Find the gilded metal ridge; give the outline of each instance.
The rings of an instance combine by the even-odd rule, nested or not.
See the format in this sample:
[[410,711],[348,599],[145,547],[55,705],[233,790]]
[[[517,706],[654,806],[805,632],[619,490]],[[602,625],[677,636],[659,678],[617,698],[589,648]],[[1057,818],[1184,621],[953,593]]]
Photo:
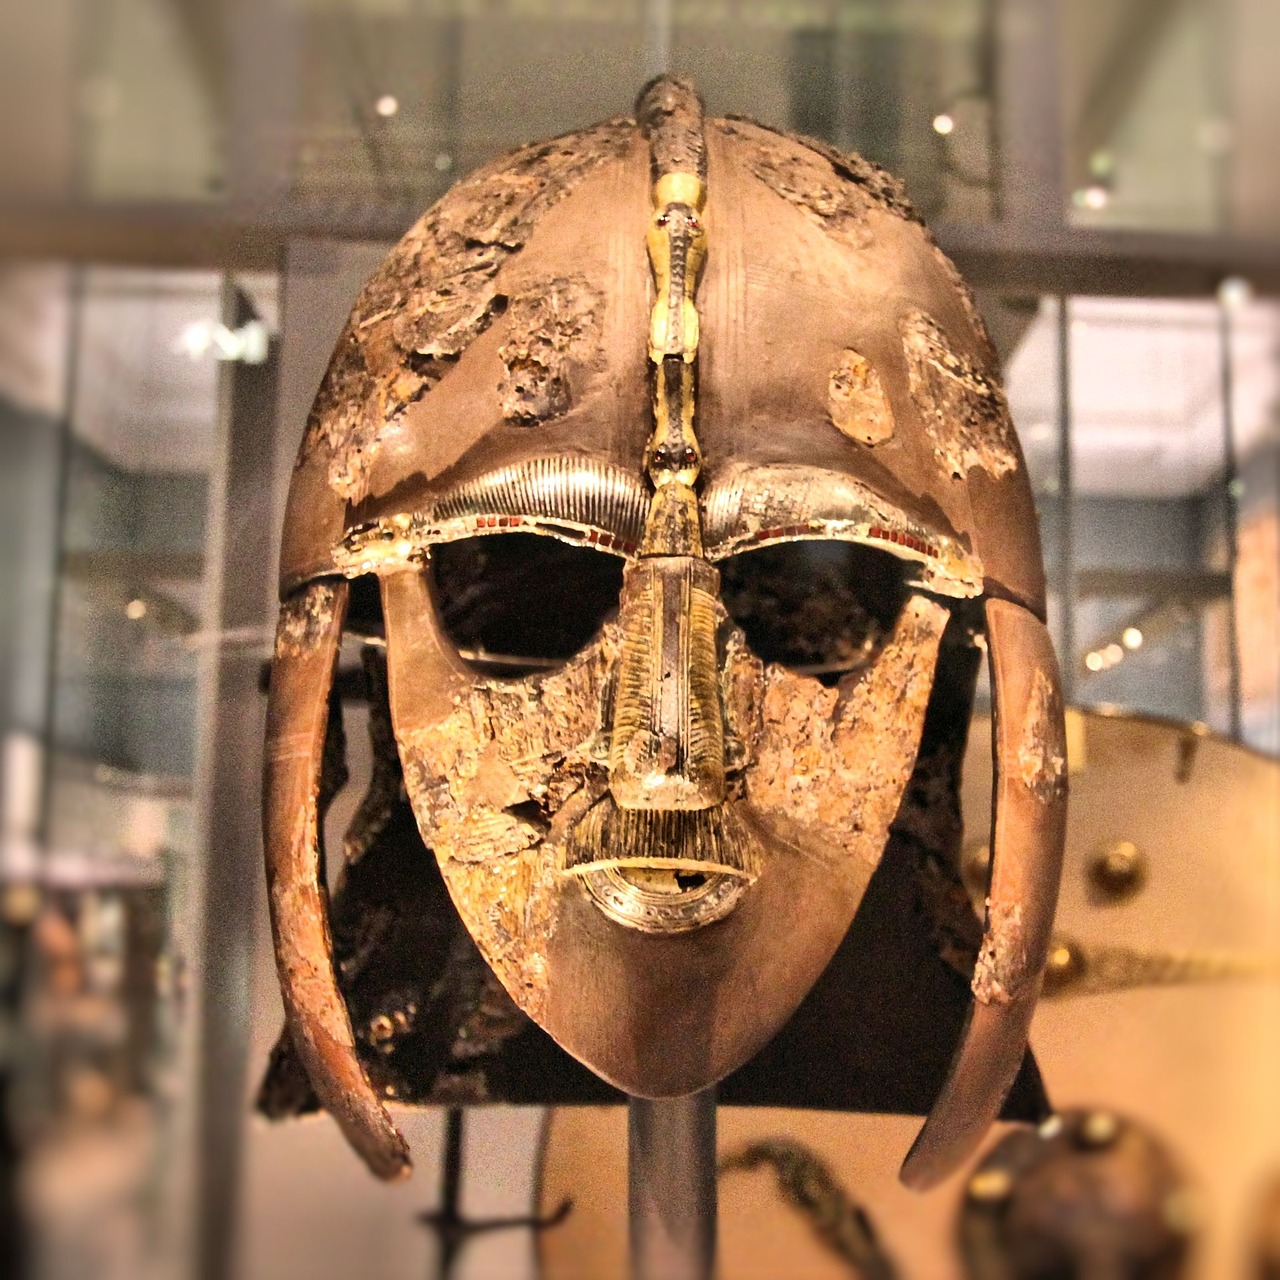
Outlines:
[[642,480],[630,471],[595,458],[558,455],[532,459],[493,470],[440,495],[424,510],[382,517],[357,526],[346,535],[333,555],[335,568],[349,576],[401,568],[421,560],[430,545],[494,533],[518,532],[540,534],[626,556],[635,555],[644,531],[649,498]]
[[696,401],[696,368],[700,331],[695,295],[707,251],[707,235],[700,216],[706,201],[706,164],[701,101],[689,83],[662,76],[645,88],[637,105],[637,117],[650,143],[653,211],[645,240],[656,294],[649,321],[648,358],[654,367],[653,386],[654,429],[645,453],[645,469],[655,491],[641,549],[641,555],[702,555],[700,523],[694,489],[700,473],[702,458],[695,431]]
[[[705,561],[696,488],[702,461],[695,430],[699,324],[694,298],[708,243],[700,216],[705,200],[705,155],[701,103],[690,85],[662,76],[642,91],[636,114],[650,145],[653,211],[645,237],[655,290],[647,344],[652,373],[653,427],[643,461],[653,491],[637,558],[625,570],[619,613],[622,649],[618,664],[608,760],[610,790],[620,809],[697,811],[717,808],[725,798],[725,744],[716,641],[719,574]],[[624,910],[611,891],[597,902],[617,919]]]
[[910,517],[849,475],[800,464],[779,464],[736,471],[712,484],[702,496],[701,504],[708,559],[714,562],[759,546],[804,539],[851,541],[882,549],[919,566],[914,584],[941,595],[962,598],[980,595],[984,587],[983,564],[956,537],[935,530]]

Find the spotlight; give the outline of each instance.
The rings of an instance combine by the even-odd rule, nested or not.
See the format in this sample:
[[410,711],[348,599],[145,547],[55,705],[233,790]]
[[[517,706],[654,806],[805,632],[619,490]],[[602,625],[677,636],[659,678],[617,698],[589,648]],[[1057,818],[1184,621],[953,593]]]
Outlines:
[[1253,290],[1249,281],[1239,276],[1228,276],[1220,282],[1217,292],[1218,300],[1223,307],[1229,310],[1234,310],[1248,304],[1253,296]]
[[949,135],[954,131],[955,125],[954,119],[950,114],[944,113],[940,113],[933,118],[932,125],[934,131],[940,135],[945,136]]
[[1102,653],[1102,655],[1108,666],[1114,665],[1122,660],[1124,656],[1124,651],[1119,644],[1112,642],[1106,646]]
[[1090,651],[1085,658],[1085,665],[1088,670],[1092,672],[1097,672],[1103,669],[1105,664],[1102,654],[1096,651]]
[[1099,184],[1093,184],[1086,187],[1079,189],[1073,193],[1073,201],[1079,206],[1094,211],[1100,211],[1109,204],[1110,194],[1107,188]]
[[1136,650],[1140,648],[1145,640],[1142,632],[1137,626],[1129,626],[1123,631],[1121,639],[1124,647],[1130,650]]
[[126,604],[125,609],[126,616],[131,620],[140,620],[146,616],[148,610],[146,602],[140,598],[133,598]]
[[397,114],[399,107],[398,99],[394,95],[384,94],[378,98],[375,104],[375,110],[378,115],[384,118],[389,118]]

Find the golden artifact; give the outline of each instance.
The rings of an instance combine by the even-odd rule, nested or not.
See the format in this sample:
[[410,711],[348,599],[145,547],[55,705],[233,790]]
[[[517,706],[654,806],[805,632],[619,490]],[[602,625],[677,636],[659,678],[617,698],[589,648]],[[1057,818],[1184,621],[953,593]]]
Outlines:
[[[280,978],[293,1048],[318,1097],[377,1174],[398,1176],[409,1159],[372,1080],[365,1040],[390,1050],[422,1014],[405,1003],[356,1036],[335,970],[319,843],[324,753],[333,674],[344,629],[385,638],[388,701],[407,797],[458,914],[509,1003],[606,1082],[643,1098],[684,1096],[719,1081],[755,1057],[791,1019],[844,942],[897,823],[930,809],[919,761],[928,718],[964,738],[978,654],[988,653],[996,709],[994,850],[983,932],[960,892],[944,891],[973,998],[952,1068],[902,1169],[912,1186],[931,1186],[973,1152],[1018,1076],[1049,943],[1065,824],[1065,735],[1031,492],[985,333],[967,292],[890,177],[858,158],[740,120],[708,119],[689,85],[664,76],[642,91],[634,119],[617,119],[503,157],[459,183],[408,232],[361,293],[318,394],[293,477],[281,559],[282,614],[270,691],[265,841]],[[858,610],[810,631],[806,662],[760,645],[763,569],[793,551],[808,580],[834,555]],[[540,637],[526,615],[471,634],[459,620],[478,595],[498,614],[500,576],[537,577],[548,542],[572,556],[552,572],[577,584],[581,598]],[[933,774],[948,813],[960,747]],[[929,863],[935,886],[951,886],[956,869],[944,857]]]

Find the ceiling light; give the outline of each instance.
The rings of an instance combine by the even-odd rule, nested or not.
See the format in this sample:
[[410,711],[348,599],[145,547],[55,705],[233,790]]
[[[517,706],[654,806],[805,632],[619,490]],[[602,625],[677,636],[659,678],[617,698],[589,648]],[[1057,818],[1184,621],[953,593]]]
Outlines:
[[148,611],[146,602],[140,598],[133,598],[125,605],[125,612],[127,617],[132,620],[139,620],[145,617]]
[[1220,304],[1225,308],[1233,310],[1248,304],[1252,300],[1253,290],[1248,280],[1242,277],[1233,275],[1223,279],[1218,286],[1217,295]]
[[944,113],[940,113],[933,118],[932,127],[937,134],[944,136],[950,135],[956,126],[953,118],[950,114]]
[[1124,656],[1124,651],[1119,644],[1112,642],[1106,646],[1102,652],[1102,656],[1109,666],[1114,665],[1122,660]]
[[238,361],[249,364],[261,364],[269,355],[270,335],[262,321],[253,320],[234,330],[222,324],[209,321],[194,322],[183,329],[174,345],[175,350],[195,360],[211,353],[218,361]]
[[380,117],[389,118],[397,114],[399,107],[398,99],[394,95],[384,94],[376,100],[374,109]]
[[1106,187],[1099,184],[1093,184],[1073,192],[1073,200],[1078,206],[1094,211],[1102,210],[1109,204],[1110,194]]
[[1115,166],[1114,155],[1105,149],[1100,149],[1093,152],[1089,158],[1089,170],[1092,175],[1099,178],[1106,178],[1114,172]]
[[448,152],[440,152],[435,156],[434,165],[438,172],[446,172],[453,166],[453,158]]
[[1137,626],[1129,626],[1122,632],[1122,643],[1127,649],[1136,650],[1141,647],[1144,641],[1144,637],[1142,632]]
[[1085,665],[1088,670],[1092,672],[1096,672],[1101,670],[1105,664],[1101,653],[1094,651],[1090,651],[1085,658]]

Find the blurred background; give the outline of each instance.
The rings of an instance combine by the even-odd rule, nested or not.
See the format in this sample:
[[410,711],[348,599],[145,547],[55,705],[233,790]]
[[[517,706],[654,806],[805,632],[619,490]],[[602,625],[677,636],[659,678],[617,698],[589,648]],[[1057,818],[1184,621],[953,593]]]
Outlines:
[[[1280,88],[1280,6],[1266,0],[19,0],[0,16],[0,1244],[0,1274],[41,1278],[434,1276],[438,1239],[419,1216],[439,1205],[443,1116],[408,1118],[422,1171],[404,1188],[374,1186],[323,1120],[272,1129],[249,1118],[249,1102],[279,1022],[262,890],[256,808],[264,705],[258,683],[274,620],[274,563],[292,457],[329,351],[362,280],[420,212],[472,167],[517,144],[628,111],[639,84],[664,67],[695,78],[713,114],[741,113],[858,151],[893,171],[973,286],[1004,361],[1009,398],[1036,486],[1051,588],[1051,620],[1072,703],[1184,722],[1233,742],[1250,762],[1280,756]],[[530,1213],[544,1144],[542,1114],[501,1110],[468,1118],[462,1200],[473,1217]],[[533,1276],[531,1233],[515,1229],[477,1236],[457,1262],[457,1276]],[[1220,871],[1275,925],[1280,848],[1264,847]],[[1246,1206],[1224,1209],[1199,1274],[1247,1274]],[[1204,1095],[1234,1091],[1229,1064],[1195,1078]],[[1280,1135],[1280,1106],[1258,1122]]]

